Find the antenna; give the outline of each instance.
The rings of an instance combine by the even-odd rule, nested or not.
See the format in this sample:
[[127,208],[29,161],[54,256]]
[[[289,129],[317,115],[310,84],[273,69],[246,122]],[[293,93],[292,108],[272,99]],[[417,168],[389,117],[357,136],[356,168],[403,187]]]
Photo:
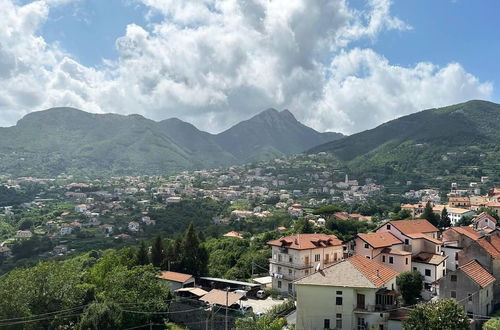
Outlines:
[[315,271],[318,272],[320,269],[320,263],[318,263],[315,267]]

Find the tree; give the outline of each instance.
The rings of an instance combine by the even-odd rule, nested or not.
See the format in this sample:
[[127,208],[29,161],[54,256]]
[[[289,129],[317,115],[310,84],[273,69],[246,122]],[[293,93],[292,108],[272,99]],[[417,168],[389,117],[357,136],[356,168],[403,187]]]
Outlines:
[[451,221],[448,214],[446,207],[444,207],[441,213],[441,215],[439,223],[439,228],[443,229],[451,226]]
[[485,330],[495,330],[500,329],[500,318],[491,318],[491,319],[484,323],[482,329]]
[[207,267],[208,263],[208,254],[206,249],[200,240],[197,232],[195,231],[193,223],[190,223],[182,239],[179,254],[180,255],[178,269],[183,272],[197,276],[205,275],[208,271]]
[[403,297],[404,301],[407,305],[411,305],[415,303],[418,297],[420,297],[420,293],[422,289],[423,277],[419,272],[415,271],[410,271],[408,272],[404,272],[398,275],[396,279],[396,283]]
[[94,302],[86,308],[76,328],[76,329],[81,330],[87,330],[91,329],[98,330],[115,329],[122,328],[122,312],[120,306],[115,303],[111,302],[103,302],[105,303]]
[[136,265],[145,265],[149,264],[148,252],[144,240],[141,240],[140,244],[136,253],[136,259],[135,257]]
[[432,207],[431,203],[428,201],[420,218],[422,219],[426,219],[432,224],[437,227],[439,223],[439,215],[435,214]]
[[313,233],[314,233],[314,229],[312,225],[307,218],[303,218],[299,220],[298,220],[296,224],[298,233],[308,234]]
[[410,312],[408,320],[404,321],[403,325],[405,329],[410,330],[466,330],[470,329],[470,325],[469,320],[462,306],[458,304],[456,300],[451,298],[447,299],[443,299],[418,305]]
[[166,257],[166,251],[164,247],[163,240],[160,234],[158,234],[154,239],[152,244],[151,251],[151,260],[152,264],[156,267],[161,267]]

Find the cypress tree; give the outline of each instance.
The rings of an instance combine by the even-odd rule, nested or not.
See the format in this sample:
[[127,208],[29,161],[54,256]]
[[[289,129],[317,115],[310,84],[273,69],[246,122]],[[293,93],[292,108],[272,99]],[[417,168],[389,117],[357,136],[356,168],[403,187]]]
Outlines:
[[450,227],[451,225],[451,221],[450,219],[446,208],[443,208],[441,215],[440,223],[440,227],[441,229]]
[[147,248],[145,243],[144,240],[141,240],[141,241],[136,254],[136,264],[139,265],[145,265],[149,264],[149,261]]
[[151,260],[152,264],[156,267],[161,267],[161,266],[164,261],[166,257],[165,248],[164,250],[163,240],[160,234],[159,234],[157,235],[156,235],[153,241],[151,251]]

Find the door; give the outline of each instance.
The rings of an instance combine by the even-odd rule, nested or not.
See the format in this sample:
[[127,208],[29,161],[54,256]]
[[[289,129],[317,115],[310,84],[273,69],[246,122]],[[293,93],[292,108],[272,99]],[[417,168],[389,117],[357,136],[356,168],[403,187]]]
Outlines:
[[363,294],[357,294],[357,308],[360,309],[365,309],[365,295]]

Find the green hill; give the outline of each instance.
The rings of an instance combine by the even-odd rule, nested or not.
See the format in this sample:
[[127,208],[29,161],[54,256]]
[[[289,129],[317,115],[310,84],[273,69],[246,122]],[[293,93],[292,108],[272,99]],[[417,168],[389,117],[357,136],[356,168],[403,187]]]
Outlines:
[[[0,128],[0,173],[18,176],[54,176],[64,173],[72,173],[93,175],[117,174],[163,174],[183,170],[228,166],[255,160],[262,160],[303,151],[313,146],[338,136],[333,133],[319,133],[295,120],[291,112],[286,118],[278,118],[272,123],[265,127],[260,126],[259,118],[267,116],[268,110],[249,120],[243,127],[237,125],[218,135],[201,131],[192,125],[175,118],[157,122],[145,118],[139,115],[93,114],[71,108],[53,108],[43,111],[33,112],[25,116],[14,127]],[[263,133],[256,145],[253,133],[259,130]],[[286,138],[292,143],[300,142],[293,148],[289,148],[285,142]],[[227,143],[227,139],[233,139],[233,144]],[[275,129],[279,134],[270,134]],[[253,141],[246,144],[240,141]]]
[[371,177],[387,181],[431,181],[455,174],[462,174],[465,180],[476,178],[481,175],[497,177],[500,163],[500,104],[483,101],[471,101],[438,109],[426,110],[390,121],[372,129],[312,148],[308,153],[327,152],[331,153],[344,162],[355,175],[362,177]]

